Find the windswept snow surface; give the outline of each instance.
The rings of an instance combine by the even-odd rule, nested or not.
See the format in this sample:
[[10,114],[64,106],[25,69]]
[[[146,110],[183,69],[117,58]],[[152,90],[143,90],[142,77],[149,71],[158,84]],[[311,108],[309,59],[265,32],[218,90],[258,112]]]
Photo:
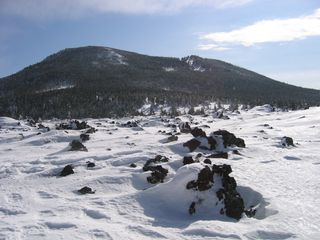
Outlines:
[[[60,121],[48,121],[41,123],[52,128],[49,132],[28,126],[25,122],[3,117],[0,120],[0,239],[84,239],[272,239],[320,239],[320,159],[319,155],[320,143],[320,108],[291,112],[269,112],[257,108],[247,112],[243,111],[239,114],[229,114],[230,120],[215,119],[211,117],[194,116],[193,126],[207,125],[211,128],[202,128],[208,133],[221,129],[225,129],[244,139],[247,147],[239,150],[241,155],[229,153],[229,159],[211,159],[216,164],[231,164],[233,171],[231,175],[236,179],[238,186],[237,190],[243,198],[247,207],[259,205],[255,218],[249,218],[244,215],[239,221],[220,215],[213,206],[211,213],[210,195],[214,201],[216,197],[205,192],[195,192],[186,189],[185,183],[196,178],[200,167],[199,163],[183,166],[182,157],[190,154],[181,144],[193,138],[191,134],[180,134],[177,142],[163,143],[166,136],[158,130],[171,130],[156,116],[135,118],[143,129],[124,127],[120,124],[133,119],[89,119],[88,124],[97,128],[97,132],[90,135],[90,140],[84,143],[89,152],[67,151],[69,142],[80,137],[81,130],[54,130],[54,125]],[[151,172],[142,172],[145,161],[159,154],[169,157],[169,161],[163,165],[169,172],[164,182],[157,185],[148,184],[146,178]],[[188,208],[194,194],[206,199],[194,215],[189,215]],[[66,164],[73,164],[75,174],[64,177],[56,177]],[[283,136],[293,137],[295,147],[283,148],[280,141]],[[97,193],[85,195],[78,195],[77,190],[85,186],[91,187]],[[86,168],[86,161],[94,162],[96,166],[92,168]],[[182,121],[189,120],[188,116],[181,116]],[[132,163],[136,163],[136,168],[128,167]],[[198,152],[190,153],[194,157]]]

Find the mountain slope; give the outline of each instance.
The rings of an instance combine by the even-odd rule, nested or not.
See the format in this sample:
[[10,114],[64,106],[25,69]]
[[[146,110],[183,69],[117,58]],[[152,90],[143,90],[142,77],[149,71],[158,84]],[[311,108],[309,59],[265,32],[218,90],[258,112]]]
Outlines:
[[306,104],[315,105],[320,102],[320,91],[301,88],[278,82],[248,70],[218,60],[206,59],[195,56],[190,56],[183,59],[162,57],[153,57],[125,51],[103,47],[82,47],[80,48],[66,49],[48,57],[41,62],[28,67],[17,73],[2,79],[0,89],[0,114],[15,117],[19,115],[37,117],[96,117],[133,114],[143,103],[146,97],[158,103],[168,103],[172,105],[194,105],[209,100],[226,99],[248,104],[256,104],[273,103],[279,106],[302,105]]

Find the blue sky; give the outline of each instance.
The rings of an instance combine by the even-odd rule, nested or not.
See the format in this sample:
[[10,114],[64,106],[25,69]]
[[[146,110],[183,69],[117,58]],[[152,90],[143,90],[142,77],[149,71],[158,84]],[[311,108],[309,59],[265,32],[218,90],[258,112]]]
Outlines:
[[320,89],[320,0],[314,0],[171,0],[15,0],[0,0],[0,78],[20,70],[25,67],[40,61],[49,55],[65,48],[93,45],[107,46],[141,53],[150,55],[182,57],[193,54],[209,58],[220,59],[257,72],[281,81],[300,86]]

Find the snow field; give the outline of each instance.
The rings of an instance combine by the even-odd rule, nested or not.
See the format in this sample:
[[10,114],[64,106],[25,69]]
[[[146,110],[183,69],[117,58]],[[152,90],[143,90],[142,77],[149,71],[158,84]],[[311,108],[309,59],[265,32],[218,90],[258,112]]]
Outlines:
[[[212,159],[213,164],[230,164],[233,170],[231,174],[237,181],[238,191],[244,199],[246,207],[259,205],[255,218],[242,217],[240,222],[219,214],[219,206],[215,207],[216,197],[210,191],[196,192],[184,188],[187,182],[195,179],[203,165],[199,163],[183,166],[182,162],[183,156],[195,156],[199,150],[191,153],[181,145],[192,138],[191,134],[179,134],[177,142],[163,143],[168,136],[157,131],[172,131],[156,116],[134,118],[141,120],[139,124],[144,130],[122,127],[112,121],[125,122],[133,119],[87,119],[88,124],[98,129],[96,133],[90,134],[90,140],[84,143],[89,152],[68,151],[68,143],[78,138],[83,131],[75,130],[54,130],[54,125],[61,121],[44,121],[43,124],[52,128],[50,132],[41,131],[25,122],[3,117],[0,118],[0,239],[249,239],[320,239],[320,233],[320,188],[319,170],[320,166],[319,150],[320,142],[320,108],[291,112],[270,112],[262,107],[230,115],[230,120],[215,119],[211,117],[193,116],[196,126],[207,125],[211,128],[202,128],[208,133],[221,129],[225,129],[244,139],[247,147],[239,150],[241,155],[229,153],[229,159]],[[159,154],[168,157],[170,162],[161,164],[170,171],[164,183],[154,185],[147,182],[146,178],[151,173],[142,171],[143,163]],[[203,200],[195,215],[189,215],[188,208],[195,197]],[[65,177],[56,177],[66,164],[73,164],[75,173]],[[282,136],[292,137],[296,146],[285,148],[280,145]],[[76,192],[86,185],[97,191],[95,194],[81,195]],[[86,168],[86,161],[93,162],[97,165],[93,168]],[[181,121],[190,121],[189,116],[181,116]],[[136,168],[129,167],[131,163],[137,164]],[[218,181],[214,187],[220,187]]]

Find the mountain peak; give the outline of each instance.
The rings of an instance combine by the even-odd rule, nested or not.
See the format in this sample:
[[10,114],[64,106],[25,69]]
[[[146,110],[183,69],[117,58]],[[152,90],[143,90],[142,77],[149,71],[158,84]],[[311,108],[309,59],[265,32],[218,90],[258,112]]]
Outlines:
[[268,103],[281,106],[310,104],[315,105],[320,102],[320,96],[319,91],[297,87],[276,81],[256,73],[219,60],[203,58],[193,55],[181,59],[169,57],[155,57],[106,47],[86,46],[88,47],[72,48],[66,49],[50,56],[41,62],[28,67],[17,73],[2,79],[0,87],[0,114],[13,117],[22,116],[39,116],[43,118],[56,117],[64,118],[68,116],[79,117],[103,117],[116,115],[121,116],[135,113],[143,104],[146,98],[153,99],[154,103],[165,103],[177,106],[193,106],[208,101],[220,100],[233,101],[244,104],[257,105]]

